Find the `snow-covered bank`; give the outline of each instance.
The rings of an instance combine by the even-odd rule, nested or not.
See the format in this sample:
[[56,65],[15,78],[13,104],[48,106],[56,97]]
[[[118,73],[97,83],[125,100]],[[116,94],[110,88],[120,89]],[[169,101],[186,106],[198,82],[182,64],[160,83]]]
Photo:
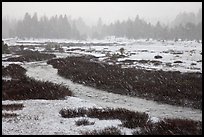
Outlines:
[[164,104],[159,104],[153,101],[151,101],[139,98],[133,97],[124,96],[117,94],[109,93],[105,91],[98,90],[90,87],[84,86],[80,84],[74,83],[71,81],[63,78],[57,75],[57,69],[54,69],[51,65],[47,65],[46,62],[33,62],[35,63],[31,63],[24,65],[23,65],[27,70],[27,74],[28,76],[38,80],[49,81],[55,83],[64,85],[69,87],[69,88],[74,94],[77,97],[88,100],[102,107],[120,107],[136,111],[145,112],[149,114],[150,116],[164,118],[164,117],[173,118],[189,119],[202,121],[202,111],[200,110],[188,108],[180,107]]
[[[108,37],[101,40],[80,40],[58,39],[29,39],[25,40],[17,39],[5,39],[5,44],[6,42],[9,46],[24,45],[34,45],[35,50],[42,51],[46,51],[46,46],[51,46],[52,52],[53,53],[59,52],[55,50],[56,49],[50,45],[54,45],[59,47],[63,49],[63,55],[57,54],[61,57],[70,56],[72,54],[91,55],[97,57],[100,61],[107,62],[107,58],[111,57],[115,55],[120,55],[120,49],[124,47],[124,57],[120,57],[113,60],[108,60],[121,64],[125,67],[132,67],[148,69],[153,70],[174,71],[187,72],[198,72],[202,73],[202,42],[190,41],[175,41],[167,40],[160,41],[158,40],[132,39],[122,38]],[[137,62],[142,60],[147,61],[158,61],[159,63],[155,65],[154,63],[145,63]],[[132,64],[121,63],[123,61],[128,61],[131,60]],[[154,57],[158,55],[162,57],[158,59]],[[41,45],[36,45],[36,43],[39,44]],[[24,48],[27,49],[28,47]]]
[[[12,111],[2,111],[2,113],[8,112],[11,113],[16,113],[20,116],[18,116],[12,120],[9,118],[2,118],[2,130],[3,134],[10,135],[77,135],[81,134],[82,131],[91,131],[95,129],[102,129],[111,126],[119,127],[117,126],[122,123],[121,122],[121,121],[116,119],[112,120],[100,120],[96,118],[87,118],[89,121],[94,122],[94,125],[82,126],[77,126],[74,122],[82,118],[79,117],[66,119],[60,116],[59,111],[63,108],[68,108],[73,109],[77,108],[84,107],[88,108],[97,107],[95,104],[89,101],[81,99],[74,97],[67,97],[67,99],[65,100],[30,100],[12,101],[6,100],[8,101],[2,101],[2,104],[22,103],[24,106],[22,110]],[[132,130],[125,130],[121,128],[126,134],[130,134]]]
[[[80,84],[74,83],[70,80],[60,77],[57,73],[57,69],[55,69],[45,61],[31,62],[7,62],[5,60],[11,57],[18,57],[18,55],[8,54],[2,54],[2,66],[6,67],[10,64],[19,64],[27,69],[26,75],[37,80],[47,81],[66,86],[74,93],[74,97],[68,97],[64,100],[22,100],[16,101],[6,100],[2,101],[2,105],[20,103],[24,106],[22,110],[2,110],[2,114],[17,114],[17,117],[8,118],[2,117],[2,133],[8,135],[76,135],[81,134],[82,131],[100,130],[112,126],[119,128],[124,134],[132,134],[133,130],[119,126],[122,122],[118,119],[110,120],[100,120],[97,118],[86,118],[91,122],[95,122],[94,125],[80,126],[76,126],[76,121],[83,118],[82,117],[68,118],[62,118],[59,112],[62,108],[75,109],[83,107],[88,108],[96,107],[99,108],[105,108],[109,107],[114,108],[123,108],[134,111],[145,112],[151,116],[149,120],[155,123],[164,118],[171,118],[190,119],[202,122],[202,110],[181,107],[164,104],[159,104],[156,102],[135,97],[125,96],[100,90]],[[118,54],[120,55],[120,48],[124,48],[125,52],[124,53],[125,57],[116,59],[116,64],[127,60],[136,61],[131,64],[122,64],[126,67],[135,67],[139,66],[147,69],[166,70],[186,72],[198,72],[202,73],[202,43],[198,43],[194,41],[180,41],[176,42],[172,41],[166,41],[164,42],[152,40],[148,41],[144,40],[110,39],[102,40],[83,41],[61,40],[45,40],[41,39],[37,40],[16,40],[18,41],[7,40],[6,42],[16,45],[20,44],[27,45],[36,45],[35,50],[46,52],[45,50],[44,43],[55,42],[64,48],[64,52],[62,53],[54,49],[51,52],[57,56],[63,58],[67,56],[72,56],[91,55],[98,57],[98,61],[103,61],[105,62],[108,57],[107,52],[111,55]],[[138,63],[139,60],[161,61],[161,65],[156,65],[149,63]],[[2,80],[10,81],[12,77],[6,76]],[[160,54],[162,58],[157,60],[153,57]],[[82,43],[86,43],[82,46],[77,46],[79,42]],[[70,47],[70,42],[77,44]],[[173,63],[176,61],[179,61],[183,63]],[[170,67],[165,64],[170,63]],[[51,53],[48,50],[47,53]]]

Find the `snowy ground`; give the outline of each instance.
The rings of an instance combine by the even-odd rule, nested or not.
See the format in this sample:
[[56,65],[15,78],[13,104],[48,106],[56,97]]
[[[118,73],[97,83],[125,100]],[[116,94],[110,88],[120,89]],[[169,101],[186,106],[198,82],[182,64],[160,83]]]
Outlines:
[[[85,108],[95,107],[104,108],[109,107],[118,108],[116,107],[124,108],[135,111],[144,112],[148,113],[151,119],[156,121],[163,118],[181,118],[202,121],[202,110],[180,107],[164,104],[159,104],[156,102],[134,97],[123,96],[118,94],[109,93],[105,91],[101,91],[96,89],[72,82],[57,75],[57,70],[50,65],[46,65],[46,61],[40,61],[38,62],[31,62],[27,63],[15,62],[16,63],[21,65],[27,69],[26,75],[38,80],[48,81],[66,86],[74,93],[74,97],[68,97],[64,100],[31,100],[9,101],[11,100],[2,101],[2,104],[22,103],[24,106],[22,110],[8,111],[2,109],[2,113],[16,113],[20,115],[15,118],[2,118],[2,130],[3,134],[44,135],[53,135],[57,134],[64,135],[81,134],[81,131],[90,131],[96,129],[102,129],[106,127],[113,126],[118,127],[125,134],[131,134],[133,130],[120,127],[121,121],[116,119],[114,120],[100,120],[96,118],[88,118],[90,122],[95,122],[95,125],[81,126],[76,126],[74,122],[82,117],[74,118],[62,118],[58,112],[63,108],[72,108],[87,107]],[[131,60],[155,60],[154,55],[160,55],[164,58],[158,60],[162,62],[162,65],[156,66],[149,64],[139,64],[135,63],[125,67],[135,67],[140,66],[149,69],[159,69],[175,71],[178,70],[182,72],[202,72],[202,43],[198,43],[194,41],[178,42],[170,41],[164,42],[152,40],[151,41],[139,40],[115,39],[110,38],[105,40],[85,41],[54,40],[47,40],[43,39],[33,40],[26,40],[8,39],[4,42],[13,45],[34,43],[39,46],[38,50],[44,49],[43,44],[47,42],[70,43],[68,42],[95,43],[112,43],[113,45],[107,44],[107,46],[90,46],[76,47],[78,46],[70,47],[62,47],[66,49],[78,48],[83,50],[74,50],[70,52],[60,53],[54,53],[59,57],[64,57],[76,54],[84,54],[93,55],[100,58],[98,59],[104,62],[107,57],[106,53],[114,54],[115,53],[119,53],[119,50],[122,46],[125,50],[125,54],[127,57],[118,59],[117,62],[128,59]],[[7,66],[14,62],[5,62],[4,60],[14,55],[8,54],[6,55],[2,55],[2,66]],[[164,64],[169,62],[173,64],[173,68],[167,66]],[[172,62],[180,60],[184,63],[176,64]],[[2,79],[9,79],[7,76]],[[192,66],[192,63],[197,64]],[[117,44],[113,47],[116,42]]]
[[[86,40],[81,41],[77,40],[55,39],[30,39],[26,40],[14,39],[5,39],[5,43],[11,46],[16,45],[36,45],[35,50],[42,51],[46,48],[43,46],[51,42],[59,45],[63,48],[64,52],[63,54],[55,53],[60,57],[65,57],[70,55],[70,53],[75,54],[88,55],[92,55],[96,57],[101,61],[106,62],[109,54],[111,56],[115,54],[120,54],[120,48],[124,48],[124,53],[125,57],[117,59],[113,61],[117,64],[121,64],[125,67],[130,67],[143,68],[153,70],[175,71],[188,72],[202,72],[202,44],[195,41],[165,41],[149,40],[139,39],[139,40],[120,38],[108,37],[103,40]],[[150,62],[144,63],[138,62],[139,60],[154,61],[160,61],[162,64],[156,65]],[[123,63],[121,62],[127,60],[131,60],[134,62],[131,64]],[[153,58],[157,55],[163,56],[159,59]],[[180,63],[175,63],[175,61],[183,61]]]
[[[113,126],[118,127],[119,124],[121,124],[121,121],[116,119],[114,120],[100,120],[96,118],[87,118],[91,122],[95,122],[95,124],[93,125],[81,126],[77,126],[75,125],[75,121],[76,121],[82,118],[83,117],[69,118],[62,118],[59,113],[59,111],[63,108],[71,108],[71,109],[80,107],[84,107],[89,108],[96,107],[96,105],[86,100],[81,99],[74,97],[67,97],[67,99],[65,100],[36,100],[14,101],[3,101],[2,105],[3,104],[23,103],[24,107],[22,110],[13,111],[2,111],[2,113],[16,113],[20,115],[18,116],[12,120],[10,119],[12,118],[2,118],[2,130],[3,134],[10,135],[74,135],[81,134],[82,131],[91,131],[95,129],[102,129],[106,127]],[[123,129],[122,130],[126,131],[126,134],[130,134],[131,129],[127,130]]]
[[135,97],[123,96],[124,95],[115,94],[104,91],[99,90],[79,84],[75,83],[74,84],[71,80],[65,79],[61,77],[57,74],[57,69],[54,69],[51,65],[47,65],[46,62],[39,62],[41,63],[36,62],[35,63],[31,63],[27,65],[23,65],[27,70],[26,74],[30,77],[34,78],[38,80],[49,81],[55,83],[64,85],[69,87],[69,89],[73,92],[75,96],[80,98],[92,101],[95,104],[105,107],[111,106],[112,107],[118,107],[127,108],[131,110],[145,112],[154,117],[158,117],[162,118],[166,117],[173,118],[187,118],[195,120],[201,120],[202,118],[202,111],[194,109],[188,108],[178,107],[170,105],[163,104],[159,104],[153,101],[151,101]]
[[144,112],[148,113],[152,122],[156,122],[163,118],[173,118],[190,119],[195,120],[202,121],[202,111],[194,109],[174,106],[163,104],[159,104],[153,101],[149,101],[147,100],[134,97],[129,97],[98,90],[93,88],[74,83],[57,75],[57,70],[52,67],[51,65],[47,65],[45,61],[41,61],[39,62],[31,62],[23,65],[27,70],[26,76],[27,75],[38,80],[49,81],[67,86],[74,93],[74,97],[68,97],[64,100],[31,100],[9,101],[11,100],[2,101],[2,104],[22,103],[25,107],[21,110],[9,111],[3,110],[2,113],[15,113],[19,115],[15,118],[2,118],[2,130],[3,134],[8,134],[13,135],[17,134],[24,135],[78,135],[82,132],[103,129],[110,126],[118,127],[123,133],[127,135],[131,134],[136,129],[131,129],[125,128],[120,126],[121,121],[117,119],[111,120],[100,120],[96,118],[87,118],[91,122],[95,122],[95,125],[81,126],[76,126],[75,122],[83,117],[69,118],[62,118],[58,112],[63,108],[68,108],[75,109],[83,107],[87,108],[91,108],[95,107],[100,108],[104,108],[108,107],[115,108],[125,108],[134,111]]

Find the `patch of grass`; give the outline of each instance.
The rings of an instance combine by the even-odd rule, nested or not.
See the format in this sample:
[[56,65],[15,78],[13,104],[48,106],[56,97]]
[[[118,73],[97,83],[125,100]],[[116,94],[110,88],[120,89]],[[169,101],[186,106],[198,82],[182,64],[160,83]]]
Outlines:
[[17,61],[21,62],[25,61],[27,62],[36,61],[40,61],[50,59],[56,57],[56,55],[52,54],[47,54],[38,52],[40,51],[36,51],[24,50],[26,51],[21,51],[16,53],[22,56],[18,57],[15,57],[9,58],[5,61],[13,61],[13,62]]
[[26,69],[17,64],[8,64],[10,65],[6,67],[2,66],[2,76],[9,76],[15,79],[20,79],[25,78]]
[[84,132],[82,132],[82,135],[122,135],[122,132],[120,131],[121,130],[115,127],[107,127],[107,128],[100,130],[96,130]]
[[16,113],[2,113],[2,118],[14,118],[18,116]]
[[63,109],[58,112],[62,115],[61,116],[65,118],[82,117],[86,116],[89,117],[93,118],[97,118],[101,120],[116,119],[122,120],[121,121],[123,126],[129,128],[141,127],[145,125],[148,119],[148,114],[144,113],[137,112],[131,111],[128,110],[123,108],[119,108],[115,109],[111,108],[100,109],[96,108],[87,108],[89,109],[83,108],[78,108],[77,110],[75,109]]
[[3,79],[3,88],[2,93],[3,91],[2,98],[4,100],[17,100],[36,99],[45,99],[49,100],[56,99],[62,99],[66,96],[70,96],[72,95],[71,91],[67,88],[59,85],[48,82],[35,81],[35,80],[28,78],[24,79],[18,80],[4,81]]
[[[147,99],[169,104],[174,105],[189,107],[200,109],[202,109],[202,73],[184,73],[176,72],[168,71],[170,72],[162,71],[151,71],[142,69],[128,68],[122,68],[118,65],[108,65],[108,64],[90,61],[90,59],[85,56],[81,57],[69,57],[62,59],[53,59],[48,61],[47,63],[53,65],[53,67],[58,69],[58,74],[63,77],[70,79],[75,82],[111,92],[124,95],[141,97]],[[159,62],[155,62],[154,60],[155,65],[161,64]]]
[[78,119],[80,120],[75,121],[75,124],[78,126],[84,125],[84,126],[88,125],[92,125],[96,122],[90,122],[88,119],[84,118],[82,119]]
[[9,68],[10,64],[7,68],[6,66],[4,73],[8,74],[13,78],[14,76],[18,78],[18,79],[8,81],[4,80],[2,80],[2,100],[17,100],[36,99],[62,99],[66,96],[71,96],[72,94],[72,92],[67,88],[63,86],[59,85],[49,82],[45,82],[37,81],[25,76],[25,72],[26,70],[19,65],[11,65],[12,67],[11,66],[12,69]]
[[148,124],[139,132],[133,132],[133,135],[201,135],[202,133],[202,122],[192,121],[194,120],[176,119],[164,119],[164,120],[154,124]]
[[5,104],[7,105],[2,105],[2,110],[8,110],[6,111],[11,110],[22,110],[24,106],[22,105],[24,104]]

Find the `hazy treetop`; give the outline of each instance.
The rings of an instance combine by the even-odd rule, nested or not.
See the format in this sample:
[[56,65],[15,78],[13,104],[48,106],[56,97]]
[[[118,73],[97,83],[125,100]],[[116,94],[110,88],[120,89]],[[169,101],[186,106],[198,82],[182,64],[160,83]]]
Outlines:
[[2,18],[6,17],[18,19],[22,19],[26,12],[33,14],[37,11],[38,16],[42,16],[45,15],[49,17],[56,15],[65,14],[69,15],[74,18],[82,17],[88,25],[92,25],[96,23],[100,16],[104,22],[104,23],[108,23],[113,22],[118,19],[121,20],[125,20],[129,18],[135,18],[137,14],[144,19],[152,23],[156,23],[159,20],[164,23],[168,23],[175,19],[176,15],[183,12],[190,12],[197,13],[200,8],[202,8],[202,2],[2,2]]

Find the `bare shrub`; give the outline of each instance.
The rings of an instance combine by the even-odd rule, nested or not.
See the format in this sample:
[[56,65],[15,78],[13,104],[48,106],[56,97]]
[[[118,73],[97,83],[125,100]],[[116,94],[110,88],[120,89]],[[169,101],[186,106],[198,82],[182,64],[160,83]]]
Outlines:
[[120,131],[121,130],[115,127],[107,127],[107,128],[100,130],[96,130],[84,132],[81,133],[84,135],[122,135],[122,132]]
[[53,54],[49,54],[41,53],[38,51],[34,51],[24,50],[26,51],[21,51],[16,54],[22,55],[19,57],[15,57],[9,58],[5,61],[17,61],[21,62],[26,61],[28,62],[33,61],[40,61],[50,59],[55,57],[57,56]]
[[13,118],[19,116],[15,113],[2,113],[2,118]]
[[3,80],[3,90],[2,99],[5,100],[18,100],[35,99],[62,99],[66,96],[70,96],[72,95],[71,91],[67,88],[59,85],[48,82],[35,81],[35,80],[28,78],[27,78],[23,80],[22,79],[17,81],[12,80],[8,82]]
[[58,112],[62,115],[61,116],[65,118],[82,117],[86,116],[89,117],[93,118],[97,118],[101,120],[113,119],[117,119],[121,120],[123,126],[128,128],[143,127],[146,123],[148,119],[148,114],[144,113],[137,112],[131,111],[128,110],[123,108],[119,108],[115,109],[111,108],[100,109],[96,108],[87,108],[89,109],[84,108],[83,108],[76,109],[63,109]]
[[80,120],[75,121],[75,124],[78,126],[84,125],[84,126],[88,125],[92,125],[96,122],[90,122],[88,119],[84,118],[82,119],[78,119]]
[[[53,67],[58,69],[58,74],[63,77],[70,79],[73,81],[100,89],[115,93],[124,95],[135,96],[144,98],[149,99],[163,103],[167,103],[172,105],[176,105],[195,108],[200,109],[202,108],[202,73],[187,73],[159,71],[151,71],[142,69],[128,68],[122,68],[118,65],[108,65],[104,63],[93,62],[88,58],[83,56],[81,57],[68,57],[64,59],[53,59],[48,61],[47,63],[53,65]],[[156,65],[158,65],[162,62],[156,61],[151,61]]]
[[6,111],[11,110],[22,110],[24,106],[22,105],[24,104],[5,104],[7,105],[2,105],[2,110],[8,110]]
[[20,79],[25,77],[26,69],[17,64],[8,64],[10,65],[6,67],[2,66],[2,76],[10,76],[15,79],[16,77],[16,79]]
[[2,99],[5,100],[15,100],[34,99],[62,99],[66,96],[71,96],[72,94],[72,92],[67,88],[63,86],[59,85],[49,82],[45,82],[37,81],[25,76],[25,74],[26,70],[19,65],[10,65],[7,67],[2,69],[4,70],[3,73],[5,75],[10,75],[13,79],[13,77],[17,77],[19,79],[15,80],[9,80],[11,81],[2,80]]
[[202,122],[192,121],[194,120],[172,119],[164,119],[164,120],[154,124],[152,123],[147,124],[144,128],[142,128],[141,132],[133,132],[134,135],[139,135],[137,134],[144,135],[201,135],[202,133]]

